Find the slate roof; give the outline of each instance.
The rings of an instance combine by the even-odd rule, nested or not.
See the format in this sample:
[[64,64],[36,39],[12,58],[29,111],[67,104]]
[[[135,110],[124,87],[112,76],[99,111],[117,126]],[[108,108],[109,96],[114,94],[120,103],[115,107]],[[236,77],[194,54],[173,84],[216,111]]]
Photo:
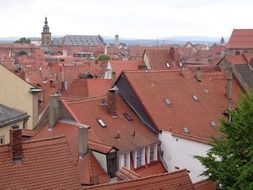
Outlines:
[[0,127],[3,126],[10,124],[15,123],[18,121],[23,120],[29,117],[28,114],[22,111],[20,111],[16,109],[8,107],[2,104],[0,104]]
[[129,189],[130,190],[141,190],[145,189],[154,190],[160,189],[173,190],[194,190],[194,188],[190,178],[186,170],[182,170],[180,171],[179,171],[168,173],[159,174],[135,179],[112,183],[99,185],[96,186],[86,187],[83,189],[96,190],[125,190]]
[[253,64],[234,64],[234,69],[236,69],[238,73],[239,73],[241,77],[248,86],[249,88],[253,89]]
[[1,189],[9,190],[16,189],[42,189],[72,189],[74,190],[81,189],[80,182],[77,170],[74,166],[74,161],[67,143],[66,139],[63,137],[57,137],[53,138],[49,138],[26,142],[22,144],[23,153],[23,157],[21,163],[14,163],[11,154],[9,144],[3,145],[0,146],[0,166],[1,170],[0,175],[0,185]]
[[98,36],[92,35],[67,35],[61,38],[54,38],[52,42],[52,45],[55,46],[67,45],[76,46],[90,46],[103,45],[105,44],[103,39],[99,34]]

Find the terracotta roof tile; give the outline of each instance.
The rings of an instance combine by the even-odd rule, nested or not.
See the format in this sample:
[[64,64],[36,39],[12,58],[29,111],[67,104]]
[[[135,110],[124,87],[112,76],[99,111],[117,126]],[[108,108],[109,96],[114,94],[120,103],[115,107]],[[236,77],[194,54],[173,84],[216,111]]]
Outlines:
[[246,64],[247,62],[247,61],[243,55],[229,55],[225,57],[225,59],[228,63],[235,64]]
[[133,171],[126,168],[127,167],[123,167],[117,171],[116,176],[119,178],[117,179],[124,180],[135,179],[140,178],[140,175]]
[[[128,81],[129,81],[136,94],[142,103],[157,127],[161,130],[171,131],[173,133],[181,134],[208,140],[212,136],[219,136],[220,134],[216,127],[212,127],[211,122],[214,121],[219,127],[219,122],[218,118],[222,116],[223,112],[226,110],[228,103],[225,93],[226,80],[225,76],[222,72],[210,73],[202,73],[202,82],[198,82],[195,78],[192,72],[185,70],[183,74],[178,70],[170,71],[160,70],[154,71],[155,70],[147,72],[139,71],[131,71],[123,73]],[[237,83],[233,82],[233,99],[232,104],[235,106],[239,99],[241,90]],[[166,98],[171,101],[171,105],[166,105],[165,100]],[[189,129],[189,133],[186,134],[183,130],[184,126]],[[194,94],[198,99],[196,102],[193,98]]]
[[141,167],[139,168],[133,170],[142,177],[149,176],[162,173],[166,173],[167,172],[160,160],[156,161],[144,166],[145,167]]
[[253,29],[233,29],[233,31],[228,42],[226,46],[226,48],[231,49],[252,49],[253,47]]
[[81,188],[77,171],[74,166],[74,162],[72,156],[65,138],[63,137],[56,137],[56,138],[36,140],[23,143],[22,147],[23,151],[23,158],[21,163],[13,163],[11,156],[10,149],[9,145],[0,146],[0,165],[1,169],[0,176],[0,183],[1,189],[69,189],[81,189]]
[[107,183],[110,179],[100,165],[94,156],[92,152],[88,152],[82,160],[79,159],[77,165],[81,182],[81,184],[86,185],[93,185],[98,184]]
[[198,182],[194,184],[194,186],[195,190],[215,190],[216,188],[216,183],[213,182],[209,180],[205,180]]
[[[66,99],[62,100],[66,107],[75,119],[78,122],[83,123],[90,126],[92,131],[96,134],[100,142],[104,142],[119,149],[119,152],[124,152],[136,149],[138,147],[143,147],[153,143],[158,142],[157,136],[143,125],[143,124],[135,114],[126,104],[118,94],[117,99],[117,118],[113,119],[101,105],[101,101],[107,98],[104,96],[93,98],[86,99],[78,101],[74,100],[67,101]],[[103,128],[97,122],[96,118],[100,118],[106,123],[107,127]],[[123,114],[125,112],[132,117],[132,121],[128,121]],[[119,134],[120,138],[115,138]],[[135,135],[133,136],[134,131],[135,131]]]
[[136,179],[132,180],[128,180],[114,183],[104,184],[96,186],[89,187],[85,187],[84,189],[99,190],[120,190],[118,189],[124,190],[128,189],[135,190],[149,189],[150,190],[164,189],[169,190],[194,190],[194,188],[189,176],[185,169],[180,171],[175,171],[177,172],[159,174],[141,178]]

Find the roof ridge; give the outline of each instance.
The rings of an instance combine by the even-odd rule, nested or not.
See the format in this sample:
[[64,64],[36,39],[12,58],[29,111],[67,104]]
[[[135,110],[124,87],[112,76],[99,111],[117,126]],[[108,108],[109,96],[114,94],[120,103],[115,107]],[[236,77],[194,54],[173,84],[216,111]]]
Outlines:
[[185,169],[180,170],[171,172],[168,172],[157,174],[152,175],[138,178],[134,179],[129,179],[122,181],[118,181],[114,183],[103,183],[105,184],[96,185],[92,186],[92,188],[110,185],[119,184],[126,183],[134,181],[142,181],[148,179],[150,179],[156,177],[160,177],[168,175],[174,175],[172,174],[182,173],[186,172],[187,174],[187,170]]
[[60,136],[55,136],[51,137],[41,138],[33,140],[31,140],[23,142],[23,144],[29,144],[39,142],[49,141],[57,139],[63,139],[64,138],[65,140],[65,136],[63,135],[58,135]]

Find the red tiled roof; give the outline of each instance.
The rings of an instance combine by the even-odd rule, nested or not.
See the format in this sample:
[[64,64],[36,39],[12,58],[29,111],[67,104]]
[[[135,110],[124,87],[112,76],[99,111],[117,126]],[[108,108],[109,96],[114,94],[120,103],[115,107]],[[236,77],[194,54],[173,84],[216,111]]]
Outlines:
[[49,139],[44,139],[33,141],[26,142],[22,144],[23,154],[23,158],[21,163],[14,163],[11,158],[10,147],[7,145],[0,146],[0,165],[1,169],[0,176],[0,185],[1,189],[71,189],[75,190],[77,189],[81,189],[80,183],[77,170],[74,166],[74,161],[65,138],[63,137],[57,137]]
[[179,171],[168,173],[159,174],[141,178],[130,180],[123,181],[114,183],[104,184],[96,186],[86,187],[83,189],[98,190],[120,190],[118,189],[124,190],[128,189],[135,190],[141,190],[145,189],[154,190],[160,189],[173,190],[194,190],[194,188],[190,178],[186,170],[182,170],[180,171]]
[[121,180],[123,180],[136,179],[140,177],[140,175],[139,175],[135,172],[126,168],[127,167],[123,167],[117,171],[116,176]]
[[226,48],[231,49],[252,49],[253,47],[253,29],[233,29],[233,31],[228,42],[226,46]]
[[226,62],[233,64],[247,64],[247,61],[243,55],[229,55],[225,57]]
[[142,65],[143,63],[143,61],[142,60],[132,61],[127,61],[115,60],[111,60],[110,63],[113,71],[116,72],[116,77],[118,77],[122,71],[127,70],[138,70],[138,65]]
[[98,184],[107,183],[110,179],[100,165],[94,156],[92,152],[88,152],[82,160],[79,159],[77,165],[77,167],[79,171],[79,175],[81,179],[81,184],[86,185],[93,185]]
[[[152,69],[168,69],[167,65],[165,64],[169,63],[170,64],[170,68],[177,67],[179,67],[178,66],[175,61],[173,57],[170,52],[170,50],[158,49],[148,49],[144,52],[146,52],[150,64]],[[175,52],[177,51],[175,50],[174,50]]]
[[[79,157],[78,149],[78,145],[79,127],[75,125],[72,125],[63,121],[59,121],[52,130],[48,130],[48,126],[47,125],[42,128],[40,132],[39,132],[32,138],[34,139],[38,139],[48,137],[52,137],[56,136],[63,135],[65,136],[68,142],[74,159],[79,161],[77,162],[77,166],[79,173],[80,179],[82,184],[91,184],[95,183],[96,184],[101,183],[108,182],[108,176],[104,173],[102,172],[103,170],[99,164],[93,159],[95,159],[91,153],[87,154],[84,160],[78,160]],[[88,145],[89,149],[102,153],[107,154],[113,147],[108,145],[104,143],[98,142],[98,139],[91,129],[89,129],[88,134],[89,142],[88,140]],[[99,179],[96,183],[92,181],[96,173],[96,172],[99,173]],[[89,178],[88,176],[90,176],[90,180]]]
[[[90,126],[92,131],[96,134],[100,142],[104,142],[119,149],[119,152],[124,152],[136,149],[138,147],[143,147],[154,143],[158,141],[157,136],[143,125],[143,124],[133,112],[126,104],[118,94],[117,99],[117,111],[118,117],[113,119],[103,108],[101,104],[102,99],[103,100],[107,98],[105,96],[93,98],[86,99],[78,101],[66,100],[61,99],[65,106],[75,119],[76,121]],[[97,122],[96,118],[100,118],[106,123],[107,127],[103,128]],[[122,114],[126,112],[134,119],[130,122]],[[120,138],[115,138],[118,134],[119,132]],[[135,132],[135,136],[133,136],[134,130]]]
[[205,180],[198,182],[194,184],[194,186],[195,190],[216,190],[216,183],[209,180]]
[[[225,95],[226,89],[225,91],[226,81],[225,76],[222,72],[212,73],[202,73],[202,82],[198,82],[191,71],[184,70],[183,74],[178,70],[171,71],[159,70],[155,71],[153,70],[148,72],[138,71],[129,71],[123,73],[128,81],[129,81],[136,94],[142,102],[145,108],[157,127],[161,130],[171,131],[173,133],[186,135],[190,137],[196,137],[207,140],[212,136],[219,136],[220,132],[216,128],[211,125],[212,121],[216,122],[217,126],[219,126],[219,122],[218,118],[222,116],[228,105],[228,101]],[[233,99],[232,104],[235,105],[240,98],[240,94],[241,90],[236,82],[233,82]],[[165,100],[166,98],[171,101],[171,105],[166,105]],[[186,126],[190,132],[186,134],[183,130]],[[193,95],[198,97],[197,101],[193,100]]]
[[162,161],[156,161],[154,162],[149,164],[144,166],[145,167],[138,168],[134,170],[134,171],[142,177],[158,174],[162,173],[166,173],[167,172],[164,167],[162,163],[160,162]]
[[75,79],[72,83],[70,87],[68,89],[64,94],[64,96],[71,97],[93,97],[105,95],[112,85],[112,83],[110,79]]

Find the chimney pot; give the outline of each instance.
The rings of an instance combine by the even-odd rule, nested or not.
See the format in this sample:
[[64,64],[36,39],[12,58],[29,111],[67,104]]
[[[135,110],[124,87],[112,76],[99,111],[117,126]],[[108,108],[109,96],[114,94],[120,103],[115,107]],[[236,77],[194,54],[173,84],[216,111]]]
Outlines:
[[13,125],[11,130],[10,128],[10,145],[11,149],[12,157],[13,160],[17,160],[22,159],[22,129],[19,129],[19,126],[15,125],[14,127]]

